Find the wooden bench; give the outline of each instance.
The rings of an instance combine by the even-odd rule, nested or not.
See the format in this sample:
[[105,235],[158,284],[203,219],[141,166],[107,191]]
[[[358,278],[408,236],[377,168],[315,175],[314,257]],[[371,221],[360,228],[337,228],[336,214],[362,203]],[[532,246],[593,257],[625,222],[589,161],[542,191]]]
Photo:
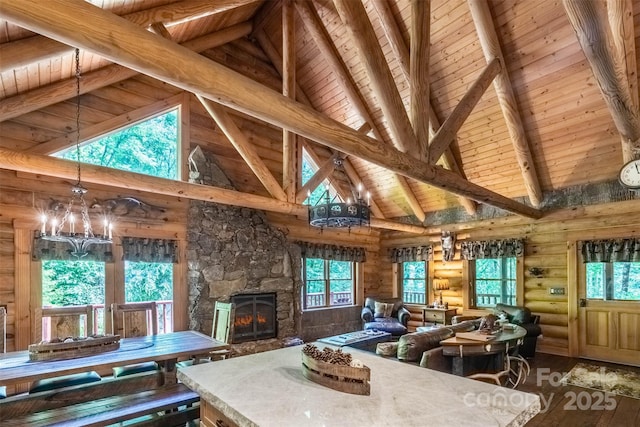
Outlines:
[[112,396],[28,414],[17,418],[5,419],[2,415],[2,427],[25,426],[35,427],[46,426],[101,426],[131,420],[142,417],[139,423],[132,423],[127,425],[152,426],[165,426],[178,425],[199,418],[199,406],[192,405],[199,401],[199,395],[191,390],[183,384],[175,384],[132,394]]

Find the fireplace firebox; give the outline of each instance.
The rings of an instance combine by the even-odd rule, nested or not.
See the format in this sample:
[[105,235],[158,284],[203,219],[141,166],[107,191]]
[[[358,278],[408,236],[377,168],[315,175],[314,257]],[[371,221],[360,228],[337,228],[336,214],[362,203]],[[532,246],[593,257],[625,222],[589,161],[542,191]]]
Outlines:
[[231,297],[231,302],[235,303],[235,314],[232,341],[234,343],[273,338],[277,336],[276,305],[276,293],[261,293],[259,294],[244,294],[236,295]]

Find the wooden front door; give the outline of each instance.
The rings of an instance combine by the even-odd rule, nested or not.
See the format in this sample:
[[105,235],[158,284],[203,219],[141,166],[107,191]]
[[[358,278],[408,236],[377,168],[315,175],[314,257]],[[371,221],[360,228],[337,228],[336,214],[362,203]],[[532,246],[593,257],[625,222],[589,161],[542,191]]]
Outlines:
[[[602,276],[597,280],[587,280],[587,264],[582,264],[579,269],[578,292],[579,357],[640,366],[640,301],[616,299],[617,295],[613,288],[614,263],[599,263],[596,267],[596,277],[599,273],[597,269],[602,270]],[[590,276],[595,272],[591,271]]]

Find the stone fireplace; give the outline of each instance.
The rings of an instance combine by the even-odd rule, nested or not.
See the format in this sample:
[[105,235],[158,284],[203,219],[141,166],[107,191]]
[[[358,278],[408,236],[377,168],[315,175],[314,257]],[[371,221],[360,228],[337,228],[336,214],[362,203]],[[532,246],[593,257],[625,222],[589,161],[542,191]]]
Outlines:
[[[189,328],[209,334],[212,328],[213,308],[215,301],[241,303],[231,299],[243,296],[271,295],[271,317],[274,324],[267,333],[261,330],[252,336],[243,336],[239,345],[232,345],[235,353],[249,353],[282,347],[283,338],[299,336],[301,275],[293,273],[300,271],[300,252],[297,246],[288,242],[284,233],[269,224],[264,213],[257,210],[201,201],[189,201],[187,255],[189,287]],[[232,188],[215,163],[201,150],[189,157],[192,164],[191,179],[195,182],[227,188]],[[261,304],[266,300],[262,297],[257,301]],[[261,310],[260,316],[267,316]]]
[[277,334],[276,309],[276,293],[261,293],[259,294],[245,294],[235,295],[231,297],[231,302],[235,303],[235,317],[233,320],[233,330],[232,343],[238,343],[262,339],[275,338]]

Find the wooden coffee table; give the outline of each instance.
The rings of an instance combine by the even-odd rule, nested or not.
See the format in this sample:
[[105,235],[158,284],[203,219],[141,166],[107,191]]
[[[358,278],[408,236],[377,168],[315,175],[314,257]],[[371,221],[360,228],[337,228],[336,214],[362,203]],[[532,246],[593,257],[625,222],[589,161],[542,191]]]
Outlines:
[[457,336],[443,340],[439,343],[443,346],[443,355],[453,357],[453,364],[452,373],[456,375],[465,376],[479,372],[486,372],[487,370],[500,371],[504,365],[504,358],[507,352],[517,346],[519,341],[526,336],[526,330],[520,326],[515,326],[514,330],[505,330],[495,335],[493,339],[486,341],[481,341],[457,337]]

